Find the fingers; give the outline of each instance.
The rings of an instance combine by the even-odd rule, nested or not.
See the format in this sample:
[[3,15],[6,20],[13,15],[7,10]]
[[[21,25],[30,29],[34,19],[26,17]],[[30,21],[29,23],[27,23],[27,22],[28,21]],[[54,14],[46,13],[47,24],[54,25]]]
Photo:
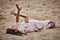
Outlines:
[[16,5],[17,9],[19,9],[19,5],[17,3]]
[[19,6],[20,5],[16,4],[17,9],[20,10],[23,8],[21,7],[20,9]]
[[19,10],[23,9],[21,8],[23,7],[19,8]]

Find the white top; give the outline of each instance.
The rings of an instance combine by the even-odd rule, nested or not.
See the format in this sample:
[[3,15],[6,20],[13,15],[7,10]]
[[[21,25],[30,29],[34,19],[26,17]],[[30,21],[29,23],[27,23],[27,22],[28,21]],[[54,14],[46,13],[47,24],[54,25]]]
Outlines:
[[48,24],[51,20],[40,21],[38,20],[29,20],[29,23],[25,23],[23,20],[23,22],[17,23],[18,27],[18,30],[23,33],[30,32],[35,30],[42,29],[44,26],[45,28],[47,24],[48,26]]

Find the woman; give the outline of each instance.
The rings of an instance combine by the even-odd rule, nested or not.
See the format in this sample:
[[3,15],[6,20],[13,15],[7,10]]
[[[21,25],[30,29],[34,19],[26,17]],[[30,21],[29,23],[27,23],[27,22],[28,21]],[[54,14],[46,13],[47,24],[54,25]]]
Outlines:
[[[14,31],[14,33],[13,34],[19,31],[20,33],[24,33],[37,31],[41,29],[47,29],[51,28],[55,26],[55,23],[51,20],[46,20],[42,21],[31,19],[28,18],[28,16],[26,16],[19,14],[21,9],[23,8],[19,8],[19,7],[16,3],[16,6],[18,10],[17,14],[14,13],[12,14],[16,15],[16,24],[14,25],[10,28],[8,28]],[[19,23],[19,16],[23,17],[25,20],[25,21]],[[9,33],[9,31],[6,32]]]

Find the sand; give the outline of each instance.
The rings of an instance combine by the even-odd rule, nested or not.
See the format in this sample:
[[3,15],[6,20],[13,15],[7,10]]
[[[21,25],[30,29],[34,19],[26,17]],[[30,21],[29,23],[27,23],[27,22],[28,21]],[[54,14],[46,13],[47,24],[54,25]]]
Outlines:
[[[9,34],[6,34],[6,28],[10,27],[15,21],[15,17],[12,13],[11,15],[11,11],[16,12],[17,12],[17,10],[14,3],[12,2],[10,1],[12,0],[0,0],[0,40],[60,40],[60,0],[14,0],[15,4],[16,2],[21,8],[22,6],[21,14],[26,15],[28,15],[30,19],[44,20],[53,20],[55,22],[56,26],[55,28],[50,29],[40,30],[39,32],[27,33],[27,35],[18,36]],[[20,21],[23,21],[25,19],[21,18],[20,17]]]

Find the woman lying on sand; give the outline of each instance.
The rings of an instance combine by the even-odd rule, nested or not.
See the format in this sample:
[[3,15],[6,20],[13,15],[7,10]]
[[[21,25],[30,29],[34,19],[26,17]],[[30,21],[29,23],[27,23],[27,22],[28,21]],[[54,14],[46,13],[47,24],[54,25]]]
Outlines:
[[[16,3],[16,6],[18,10],[17,14],[13,13],[15,16],[16,14],[16,24],[14,25],[12,25],[12,27],[7,29],[7,33],[9,33],[13,34],[18,32],[23,33],[25,33],[37,31],[41,29],[47,29],[51,28],[55,26],[55,23],[51,20],[46,20],[42,21],[33,19],[29,19],[28,16],[26,16],[19,14],[21,9],[23,8],[19,8],[19,7]],[[23,17],[25,20],[25,21],[19,23],[19,16]]]

